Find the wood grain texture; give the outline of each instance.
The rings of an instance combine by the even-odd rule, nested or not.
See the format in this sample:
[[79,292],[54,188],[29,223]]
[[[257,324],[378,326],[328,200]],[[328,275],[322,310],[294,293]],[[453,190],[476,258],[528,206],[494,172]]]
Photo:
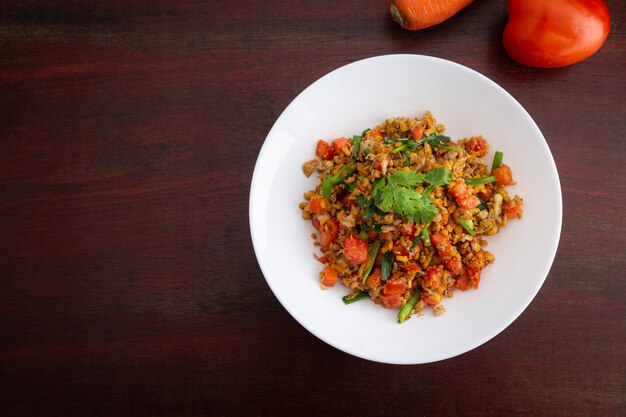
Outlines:
[[[5,1],[0,7],[0,364],[0,416],[384,416],[616,416],[626,414],[626,269],[625,242],[626,144],[626,7],[622,0],[607,0],[614,24],[606,45],[590,59],[566,69],[542,70],[522,67],[509,60],[499,41],[506,19],[506,1],[477,1],[445,23],[421,32],[402,31],[388,16],[384,1],[133,1]],[[477,70],[503,86],[528,110],[544,133],[555,157],[563,188],[564,218],[560,247],[547,281],[526,312],[498,337],[461,357],[422,366],[389,366],[357,359],[326,345],[302,328],[280,305],[263,279],[252,249],[248,221],[248,192],[256,156],[276,117],[301,90],[332,69],[361,58],[390,53],[419,53],[453,60]]]

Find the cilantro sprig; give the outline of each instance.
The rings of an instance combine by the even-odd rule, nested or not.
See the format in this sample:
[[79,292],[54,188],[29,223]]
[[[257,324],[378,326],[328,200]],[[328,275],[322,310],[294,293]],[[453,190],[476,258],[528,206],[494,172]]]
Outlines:
[[412,221],[424,224],[428,223],[437,215],[438,210],[428,195],[432,192],[432,187],[428,187],[424,192],[419,192],[414,188],[419,184],[425,182],[434,187],[448,184],[451,180],[451,172],[444,167],[440,167],[424,173],[408,171],[397,171],[378,180],[374,185],[372,191],[375,202],[379,209],[385,212],[394,212],[403,216]]
[[407,137],[394,139],[389,139],[383,142],[386,144],[397,143],[401,143],[400,146],[392,150],[392,153],[396,153],[404,151],[412,151],[422,146],[426,143],[433,147],[442,148],[448,150],[459,150],[459,147],[447,144],[451,141],[450,137],[433,133],[416,140]]

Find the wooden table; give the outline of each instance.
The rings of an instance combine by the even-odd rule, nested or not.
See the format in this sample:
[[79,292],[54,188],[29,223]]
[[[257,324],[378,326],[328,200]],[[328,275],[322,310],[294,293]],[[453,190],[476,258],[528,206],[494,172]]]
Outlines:
[[[120,1],[7,1],[0,8],[0,416],[472,416],[617,416],[626,414],[626,258],[625,254],[626,132],[626,7],[621,0],[608,0],[614,24],[608,41],[595,56],[569,68],[545,70],[522,67],[509,60],[500,39],[506,19],[506,1],[478,1],[441,26],[418,32],[404,31],[389,19],[385,1]],[[545,285],[525,312],[499,336],[467,354],[442,362],[417,366],[392,366],[361,360],[330,347],[302,328],[280,305],[264,280],[253,252],[248,225],[248,196],[253,167],[264,138],[280,113],[299,92],[328,71],[361,58],[390,53],[414,53],[441,57],[469,66],[496,81],[521,102],[542,129],[557,162],[563,193],[563,229],[558,253]]]

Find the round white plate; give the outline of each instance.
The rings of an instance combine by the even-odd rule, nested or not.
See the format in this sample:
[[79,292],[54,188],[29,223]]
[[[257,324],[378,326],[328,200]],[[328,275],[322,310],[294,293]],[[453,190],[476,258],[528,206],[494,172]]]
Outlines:
[[[261,269],[272,291],[291,315],[309,331],[332,346],[358,357],[380,362],[398,364],[416,364],[436,361],[462,354],[490,340],[514,321],[531,302],[547,276],[556,252],[561,230],[562,206],[559,178],[553,158],[542,134],[530,116],[512,96],[488,78],[464,66],[437,58],[415,55],[385,55],[357,61],[333,71],[315,82],[294,99],[277,120],[268,135],[258,157],[251,185],[249,212],[253,245]],[[505,163],[512,168],[517,185],[508,188],[510,193],[520,195],[524,200],[524,216],[522,220],[514,220],[498,235],[486,238],[489,242],[487,249],[495,255],[496,262],[483,270],[479,290],[455,291],[455,298],[442,300],[448,312],[435,318],[430,310],[401,324],[397,323],[397,310],[388,310],[367,300],[345,306],[340,297],[350,292],[339,283],[327,291],[320,290],[319,272],[323,265],[313,259],[313,252],[318,253],[310,236],[315,230],[310,222],[303,220],[298,205],[303,199],[303,193],[314,188],[318,181],[317,177],[306,178],[301,169],[303,163],[314,158],[317,140],[358,134],[392,116],[421,117],[429,109],[438,122],[445,124],[446,134],[455,140],[481,134],[490,142],[490,153],[485,159],[489,165],[496,150],[503,151]]]

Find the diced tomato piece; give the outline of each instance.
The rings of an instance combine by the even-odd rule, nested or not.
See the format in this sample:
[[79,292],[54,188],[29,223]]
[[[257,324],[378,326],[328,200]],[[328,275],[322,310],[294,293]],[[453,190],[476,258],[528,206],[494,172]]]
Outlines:
[[329,208],[329,204],[325,199],[324,197],[320,196],[315,196],[310,199],[309,204],[310,208],[310,212],[315,214],[319,214],[327,212]]
[[366,132],[365,136],[368,138],[373,139],[377,139],[382,140],[383,138],[382,134],[380,131],[376,130],[370,130]]
[[320,256],[317,260],[322,263],[324,263],[328,262],[329,259],[327,255],[321,257]]
[[489,184],[485,184],[484,188],[485,189],[479,192],[478,191],[478,196],[479,196],[484,199],[487,200],[491,199],[493,195],[493,189],[491,185]]
[[430,235],[430,240],[432,244],[436,246],[437,245],[442,242],[446,240],[446,236],[442,233],[438,232]]
[[333,159],[335,153],[333,149],[327,142],[323,140],[319,140],[317,144],[316,151],[316,155],[322,159],[325,160],[329,160]]
[[512,172],[509,166],[505,164],[501,164],[499,167],[492,171],[492,175],[496,177],[496,185],[501,185],[505,186],[511,184],[513,181]]
[[469,281],[469,286],[477,289],[480,281],[480,278],[482,270],[480,269],[475,268],[471,267],[467,267],[467,274]]
[[381,285],[382,279],[382,275],[381,270],[380,268],[376,268],[367,279],[366,282],[367,287],[371,289],[375,289],[379,287]]
[[335,241],[338,236],[339,232],[339,224],[337,220],[333,218],[329,218],[324,224],[321,228],[320,238],[320,242],[323,247],[328,247],[331,243]]
[[508,219],[512,219],[516,217],[520,214],[522,210],[522,206],[519,202],[514,200],[509,200],[511,201],[506,202],[504,207],[504,211],[506,216]]
[[401,268],[400,269],[406,272],[418,271],[422,269],[415,263],[410,263],[399,267]]
[[478,206],[480,204],[480,200],[476,196],[469,194],[465,196],[465,197],[457,199],[457,202],[461,208],[467,209],[471,209]]
[[420,297],[422,301],[432,306],[435,306],[440,303],[440,299],[437,299],[433,296],[431,296],[425,293],[422,293],[421,297]]
[[404,282],[396,280],[389,280],[385,285],[383,291],[384,293],[388,295],[403,294],[406,290],[406,285]]
[[424,285],[432,289],[438,288],[443,278],[443,273],[442,269],[438,267],[433,266],[426,269],[426,274],[424,278]]
[[425,130],[423,125],[419,125],[419,126],[412,130],[411,133],[413,140],[417,141],[418,140],[424,135],[424,130]]
[[348,260],[354,264],[360,264],[367,261],[368,255],[368,247],[366,241],[363,240],[353,235],[352,235],[345,238],[343,244],[343,250],[344,254]]
[[452,258],[444,259],[443,261],[445,265],[447,270],[451,272],[455,276],[460,274],[462,269],[462,267],[460,259],[456,257],[450,257]]
[[332,142],[332,144],[335,154],[348,153],[350,152],[351,146],[351,140],[344,137],[336,139]]
[[378,235],[379,234],[375,231],[371,229],[370,228],[367,232],[370,239],[373,239],[377,237]]
[[467,290],[469,286],[469,280],[468,275],[464,274],[459,276],[455,279],[455,286],[463,291]]
[[315,216],[313,216],[311,220],[313,225],[316,228],[314,229],[320,230],[321,225],[319,219]]
[[394,295],[382,294],[381,293],[380,298],[385,308],[397,308],[401,306],[402,304],[402,297],[399,295]]
[[338,279],[338,273],[334,268],[327,266],[326,266],[322,274],[322,287],[324,288],[328,288],[332,287],[337,283]]
[[487,154],[488,146],[487,141],[481,136],[476,137],[471,137],[467,143],[467,146],[470,154],[479,157],[483,157]]

